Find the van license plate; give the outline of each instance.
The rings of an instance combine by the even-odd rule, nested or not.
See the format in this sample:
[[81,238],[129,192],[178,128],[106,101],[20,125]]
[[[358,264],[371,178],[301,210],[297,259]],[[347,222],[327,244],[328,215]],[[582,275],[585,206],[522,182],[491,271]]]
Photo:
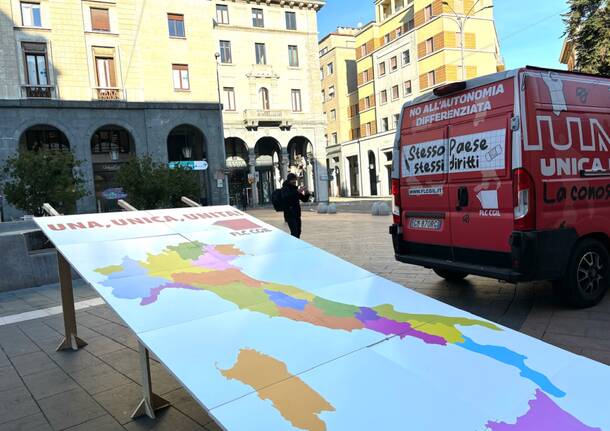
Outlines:
[[442,220],[438,219],[429,219],[415,218],[410,218],[410,229],[433,230],[441,230],[442,224]]

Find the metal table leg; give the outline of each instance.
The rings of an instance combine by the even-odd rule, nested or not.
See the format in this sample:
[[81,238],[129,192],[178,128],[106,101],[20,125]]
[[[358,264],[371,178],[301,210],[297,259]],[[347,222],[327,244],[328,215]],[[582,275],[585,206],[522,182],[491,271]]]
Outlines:
[[149,356],[149,353],[145,346],[139,343],[139,358],[142,377],[142,382],[143,398],[131,416],[134,419],[145,415],[152,419],[156,419],[155,411],[157,411],[170,406],[170,402],[157,395],[152,392],[152,387]]
[[77,336],[77,331],[73,291],[71,269],[70,265],[59,251],[57,253],[58,263],[58,267],[62,305],[64,321],[65,337],[61,343],[57,348],[57,351],[70,349],[75,351],[87,345],[88,344]]

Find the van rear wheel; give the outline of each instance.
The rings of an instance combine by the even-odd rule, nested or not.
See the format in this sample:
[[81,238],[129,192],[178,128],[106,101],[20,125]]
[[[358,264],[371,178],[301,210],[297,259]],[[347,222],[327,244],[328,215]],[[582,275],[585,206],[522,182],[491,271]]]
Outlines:
[[584,308],[591,307],[599,303],[603,298],[610,284],[610,256],[605,246],[595,239],[588,238],[577,244],[573,252],[567,272],[562,279],[557,282],[557,286],[562,297],[562,299],[570,305],[579,308]]
[[469,274],[464,272],[450,270],[435,268],[433,268],[433,270],[438,276],[447,280],[448,281],[460,281],[466,278]]

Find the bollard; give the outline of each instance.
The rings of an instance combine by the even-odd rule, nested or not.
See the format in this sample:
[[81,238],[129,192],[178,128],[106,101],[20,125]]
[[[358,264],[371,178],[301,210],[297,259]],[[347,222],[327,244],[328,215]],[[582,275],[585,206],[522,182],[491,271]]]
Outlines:
[[379,214],[379,202],[374,202],[371,208],[371,214],[374,216],[378,216]]
[[378,206],[378,215],[381,216],[388,216],[391,214],[391,210],[388,204],[384,202],[380,202]]

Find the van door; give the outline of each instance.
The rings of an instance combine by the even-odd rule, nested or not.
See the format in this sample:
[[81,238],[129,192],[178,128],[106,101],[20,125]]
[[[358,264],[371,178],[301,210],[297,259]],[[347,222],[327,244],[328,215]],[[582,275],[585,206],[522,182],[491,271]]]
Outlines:
[[401,191],[403,235],[405,242],[446,246],[448,254],[445,258],[450,258],[451,236],[451,228],[448,217],[449,201],[447,190],[447,144],[446,127],[412,132],[403,132],[401,140]]
[[511,247],[509,241],[514,225],[514,215],[511,164],[511,113],[497,115],[450,126],[448,130],[448,200],[454,258],[459,261],[477,261],[472,249],[502,252],[510,252]]

